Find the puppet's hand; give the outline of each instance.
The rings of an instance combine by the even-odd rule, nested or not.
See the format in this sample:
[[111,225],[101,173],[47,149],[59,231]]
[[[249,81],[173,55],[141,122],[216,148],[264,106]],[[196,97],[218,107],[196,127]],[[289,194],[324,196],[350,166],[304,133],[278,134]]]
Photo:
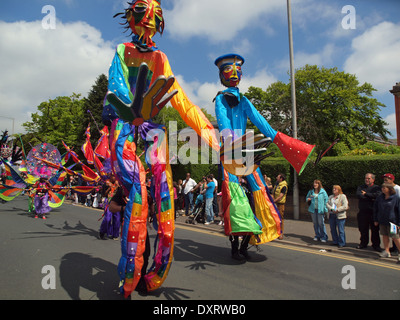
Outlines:
[[161,76],[157,78],[147,92],[145,92],[149,70],[149,69],[146,63],[142,63],[139,69],[136,84],[136,88],[132,103],[127,105],[112,92],[107,92],[107,100],[116,108],[120,118],[137,126],[150,119],[156,116],[159,112],[170,100],[178,91],[177,90],[167,93],[174,83],[176,79],[172,76],[165,78],[165,76]]
[[266,138],[261,134],[255,136],[250,132],[234,140],[232,136],[227,137],[221,147],[220,156],[221,161],[225,169],[230,173],[239,176],[247,176],[254,172],[258,167],[260,162],[264,159],[274,154],[274,152],[266,154],[267,148],[272,141],[270,138]]

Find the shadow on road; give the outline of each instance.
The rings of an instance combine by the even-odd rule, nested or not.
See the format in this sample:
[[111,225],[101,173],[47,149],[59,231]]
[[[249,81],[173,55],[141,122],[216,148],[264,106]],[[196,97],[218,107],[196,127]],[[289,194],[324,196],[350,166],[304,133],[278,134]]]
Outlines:
[[250,260],[237,261],[231,258],[231,247],[222,248],[224,247],[200,243],[191,240],[183,239],[175,239],[174,252],[174,259],[178,261],[183,261],[194,262],[185,267],[195,271],[202,269],[204,270],[209,267],[214,267],[218,265],[237,265],[245,263],[254,263],[266,261],[267,257],[251,249],[249,251],[251,258]]
[[46,226],[54,231],[50,232],[46,232],[42,231],[38,232],[31,232],[25,233],[31,235],[30,237],[26,237],[25,239],[29,238],[54,237],[64,237],[82,235],[89,235],[87,236],[98,238],[98,230],[93,229],[86,227],[80,220],[75,226],[71,226],[68,221],[64,221],[64,225],[61,227],[57,227],[53,224],[45,223]]
[[[118,293],[118,285],[119,279],[117,273],[117,266],[103,259],[93,257],[89,254],[73,252],[67,254],[62,257],[59,271],[61,284],[68,294],[73,300],[81,300],[80,289],[84,288],[94,293],[90,299],[95,297],[100,300],[120,300],[124,298]],[[83,299],[87,300],[87,296]]]

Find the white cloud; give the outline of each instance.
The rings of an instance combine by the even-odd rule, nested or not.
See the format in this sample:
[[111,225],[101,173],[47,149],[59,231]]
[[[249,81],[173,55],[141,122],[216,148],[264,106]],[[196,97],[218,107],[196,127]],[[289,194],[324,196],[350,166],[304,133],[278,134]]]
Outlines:
[[177,0],[173,0],[174,5],[172,10],[164,10],[164,15],[168,25],[167,32],[172,32],[176,38],[188,38],[194,36],[203,36],[215,42],[230,40],[234,38],[237,33],[245,28],[257,26],[260,21],[263,21],[263,27],[267,24],[266,14],[273,13],[286,9],[286,2],[278,0],[253,0],[247,3],[240,0],[229,0],[229,4],[224,0],[205,0],[199,1]]
[[266,90],[269,85],[278,80],[274,75],[267,71],[267,68],[265,68],[257,71],[254,75],[250,76],[246,76],[246,74],[244,74],[242,79],[239,85],[240,91],[243,93],[247,92],[247,91],[250,86],[257,87],[262,88],[260,89]]
[[213,100],[217,93],[217,92],[222,90],[222,86],[217,82],[213,83],[205,82],[207,83],[201,83],[197,81],[187,82],[182,75],[175,75],[176,79],[190,100],[196,105],[207,110],[208,113],[215,115]]
[[114,53],[114,49],[110,43],[103,40],[100,32],[96,29],[84,22],[77,22],[64,24],[57,20],[56,30],[44,30],[40,21],[28,22],[22,21],[11,23],[0,21],[0,50],[1,54],[0,65],[2,72],[0,79],[0,130],[7,128],[11,131],[11,120],[1,119],[1,116],[15,118],[15,132],[23,132],[22,123],[31,120],[30,114],[37,111],[37,107],[41,102],[61,96],[68,96],[75,92],[86,96],[98,76],[102,73],[108,74],[108,69]]
[[400,25],[389,22],[383,22],[374,26],[367,30],[361,35],[353,39],[352,44],[352,52],[344,64],[344,68],[346,72],[356,75],[361,83],[368,82],[381,93],[385,93],[392,88],[393,85],[400,80],[400,65],[399,61],[400,45]]
[[[335,53],[336,49],[334,44],[328,43],[319,51],[312,53],[301,51],[296,51],[294,54],[294,59],[295,69],[302,68],[307,64],[312,65],[316,65],[320,67],[324,66],[328,66],[332,63],[332,59]],[[281,72],[288,72],[290,68],[290,63],[288,55],[277,64],[277,66]]]
[[329,44],[325,45],[321,51],[314,53],[298,52],[297,53],[295,57],[295,64],[296,68],[299,68],[305,66],[306,64],[322,66],[326,66],[326,65],[331,63],[332,61],[332,57],[335,52],[335,47],[333,44],[329,43]]
[[396,138],[396,131],[397,133],[396,126],[396,117],[395,113],[391,113],[393,114],[390,114],[384,118],[384,121],[388,123],[388,124],[386,127],[387,130],[391,133],[392,137]]

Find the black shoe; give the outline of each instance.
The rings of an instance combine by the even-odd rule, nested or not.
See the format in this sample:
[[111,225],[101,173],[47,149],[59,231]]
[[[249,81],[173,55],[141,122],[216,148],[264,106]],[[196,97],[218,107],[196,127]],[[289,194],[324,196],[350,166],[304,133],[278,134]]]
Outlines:
[[378,252],[382,252],[382,249],[378,246],[373,246],[373,249]]
[[245,258],[238,254],[240,253],[237,252],[232,254],[232,258],[239,261],[243,261]]
[[240,253],[246,260],[250,260],[251,259],[250,255],[249,255],[247,250],[241,250]]
[[137,291],[140,296],[147,296],[148,294],[147,286],[146,286],[145,282],[141,280],[139,280],[138,284],[135,289],[135,291]]
[[105,240],[105,234],[100,232],[99,233],[99,238],[103,240]]
[[355,248],[360,249],[364,249],[368,247],[363,245],[359,244],[361,245],[359,245]]

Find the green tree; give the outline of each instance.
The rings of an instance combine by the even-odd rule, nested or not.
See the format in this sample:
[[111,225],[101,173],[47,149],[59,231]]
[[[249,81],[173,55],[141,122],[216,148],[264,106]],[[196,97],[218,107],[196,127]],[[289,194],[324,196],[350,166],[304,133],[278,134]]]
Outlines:
[[[373,139],[374,135],[378,135],[386,141],[389,131],[385,128],[386,123],[379,114],[380,108],[386,106],[371,96],[375,90],[370,83],[360,84],[355,75],[339,71],[335,68],[327,68],[307,65],[296,71],[296,94],[298,137],[309,143],[316,144],[319,150],[326,148],[338,137],[348,148],[353,149],[359,145],[365,144],[368,139]],[[275,82],[264,91],[258,88],[250,87],[246,95],[259,111],[275,129],[290,135],[292,134],[291,122],[292,120],[291,83]]]
[[38,107],[38,112],[31,114],[32,121],[24,123],[23,125],[26,130],[28,135],[34,136],[38,142],[46,142],[55,145],[59,150],[62,146],[62,139],[68,146],[76,146],[80,148],[80,139],[79,132],[81,131],[83,114],[84,114],[84,101],[80,98],[80,94],[74,94],[69,97],[63,96],[41,103]]
[[102,118],[103,104],[108,88],[108,80],[105,74],[101,74],[96,80],[89,93],[88,94],[87,98],[84,98],[84,113],[82,121],[82,126],[79,135],[81,138],[81,143],[83,144],[86,138],[85,133],[87,127],[90,122],[91,126],[91,140],[93,147],[94,147],[100,137],[100,131],[103,127]]
[[[168,131],[170,128],[170,122],[172,121],[176,121],[177,125],[177,129],[178,131],[183,129],[188,126],[186,124],[181,117],[178,111],[171,106],[166,106],[151,120],[156,123],[165,124]],[[204,114],[210,121],[214,121],[215,120],[213,116],[207,112],[204,108],[200,108]]]

